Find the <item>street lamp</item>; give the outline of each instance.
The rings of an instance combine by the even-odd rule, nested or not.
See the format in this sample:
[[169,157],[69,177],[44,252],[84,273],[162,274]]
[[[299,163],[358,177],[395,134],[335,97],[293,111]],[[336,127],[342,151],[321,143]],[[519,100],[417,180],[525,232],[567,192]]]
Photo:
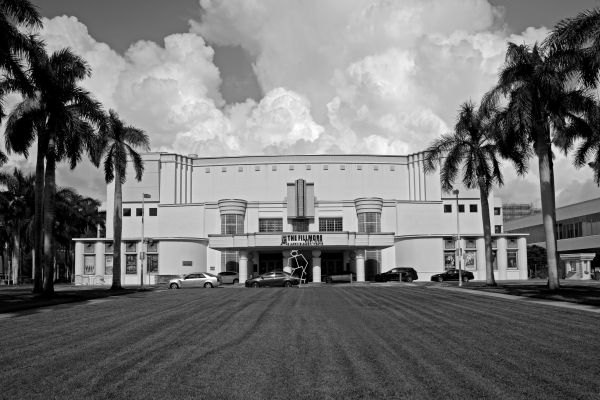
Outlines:
[[457,235],[458,251],[457,262],[459,278],[458,283],[459,281],[459,286],[462,286],[462,271],[461,267],[462,261],[462,251],[460,231],[459,208],[459,199],[458,201],[459,190],[456,189],[451,192],[456,196],[456,204],[457,226]]
[[141,232],[141,240],[140,263],[141,263],[140,270],[140,284],[143,289],[144,284],[143,280],[144,264],[146,253],[144,250],[144,228],[145,206],[145,198],[151,198],[150,194],[143,193],[142,200],[142,209]]

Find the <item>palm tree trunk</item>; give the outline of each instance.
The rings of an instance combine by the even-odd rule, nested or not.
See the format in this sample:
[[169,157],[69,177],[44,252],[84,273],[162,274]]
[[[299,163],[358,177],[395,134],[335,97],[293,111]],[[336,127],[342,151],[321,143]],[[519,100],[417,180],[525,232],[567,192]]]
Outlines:
[[12,276],[13,284],[18,284],[19,277],[20,255],[21,251],[20,250],[20,235],[18,231],[13,235],[13,241],[12,264]]
[[118,168],[115,168],[115,174],[114,181],[115,185],[114,194],[114,204],[113,227],[113,271],[112,290],[117,290],[122,289],[121,280],[121,248],[122,226],[122,188],[121,179]]
[[55,156],[54,139],[50,139],[46,156],[46,174],[44,189],[44,233],[43,238],[44,252],[43,256],[44,260],[44,269],[43,292],[44,296],[52,296],[54,293],[54,243],[53,230],[55,218]]
[[545,129],[539,129],[536,145],[536,152],[538,159],[540,188],[543,223],[546,245],[548,273],[548,288],[557,291],[560,287],[558,272],[556,232],[555,198],[553,168],[551,148],[549,137]]
[[494,277],[492,253],[491,225],[490,218],[489,199],[487,190],[485,190],[485,184],[480,180],[479,184],[481,201],[483,230],[485,249],[486,271],[486,286],[496,286],[496,282]]
[[33,272],[34,282],[33,293],[41,293],[43,290],[43,271],[42,267],[43,263],[43,206],[44,181],[45,167],[45,157],[46,147],[43,139],[38,137],[38,144],[36,166],[35,186],[34,237],[34,259]]

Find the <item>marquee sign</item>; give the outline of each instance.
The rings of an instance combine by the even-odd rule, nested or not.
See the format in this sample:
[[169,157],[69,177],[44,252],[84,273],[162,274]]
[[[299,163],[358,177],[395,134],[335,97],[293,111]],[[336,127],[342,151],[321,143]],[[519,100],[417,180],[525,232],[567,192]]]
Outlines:
[[281,246],[290,246],[292,245],[297,246],[310,246],[323,245],[323,239],[322,234],[286,234],[281,236]]

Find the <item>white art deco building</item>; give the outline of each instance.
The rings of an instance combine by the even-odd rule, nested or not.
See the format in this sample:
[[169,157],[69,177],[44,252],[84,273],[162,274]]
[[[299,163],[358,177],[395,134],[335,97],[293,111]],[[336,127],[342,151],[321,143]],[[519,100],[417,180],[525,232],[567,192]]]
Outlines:
[[[145,170],[142,182],[135,181],[131,170],[123,190],[122,284],[153,284],[178,275],[203,271],[216,273],[227,270],[238,270],[241,283],[251,274],[287,268],[291,250],[298,250],[309,263],[308,282],[321,282],[325,275],[353,271],[359,281],[370,281],[375,274],[400,265],[417,269],[420,280],[429,280],[431,275],[454,267],[459,246],[457,235],[459,230],[464,268],[473,272],[476,279],[485,279],[485,264],[479,191],[461,188],[458,197],[442,191],[438,173],[426,175],[423,170],[423,153],[403,156],[347,155],[257,156],[205,158],[165,153],[144,154]],[[107,238],[76,239],[76,284],[111,284],[112,274],[113,185],[109,185],[106,227]],[[490,197],[494,229],[493,241],[496,279],[527,279],[526,233],[503,234],[499,200]]]

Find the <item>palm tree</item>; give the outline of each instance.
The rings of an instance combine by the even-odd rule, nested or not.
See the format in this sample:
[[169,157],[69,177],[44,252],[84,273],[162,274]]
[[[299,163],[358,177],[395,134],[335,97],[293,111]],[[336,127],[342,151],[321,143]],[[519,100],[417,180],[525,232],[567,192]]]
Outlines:
[[[563,55],[546,49],[541,49],[537,44],[532,47],[509,42],[504,65],[501,69],[497,85],[485,95],[483,102],[485,107],[495,106],[503,97],[506,102],[505,106],[498,114],[496,126],[500,127],[503,156],[512,159],[529,159],[534,153],[538,160],[543,222],[546,240],[549,288],[556,290],[560,288],[557,264],[555,197],[552,142],[560,140],[564,143],[563,149],[567,151],[572,141],[567,138],[572,134],[574,126],[584,126],[586,123],[583,117],[594,106],[594,101],[587,92],[573,85],[574,70],[572,66],[565,65]],[[524,169],[520,172],[527,172],[523,163]]]
[[34,176],[25,176],[22,172],[15,168],[12,174],[4,173],[0,173],[0,182],[6,187],[5,191],[0,192],[0,201],[4,219],[3,224],[6,236],[10,237],[9,250],[12,254],[12,278],[13,282],[18,282],[21,270],[21,264],[22,242],[26,235],[29,223],[33,216],[33,211],[31,201],[33,197],[33,188]]
[[[30,1],[26,0],[0,0],[0,72],[3,71],[9,76],[19,83],[18,87],[28,93],[32,93],[32,88],[23,69],[22,59],[30,59],[39,50],[40,46],[35,37],[21,32],[18,28],[27,28],[32,29],[41,27],[41,19],[36,7],[32,5]],[[0,89],[0,122],[4,116],[3,111],[3,96],[6,90]]]
[[493,186],[503,184],[503,179],[498,158],[500,151],[495,139],[490,110],[479,109],[471,102],[466,102],[461,105],[456,124],[452,133],[445,134],[433,141],[426,151],[425,166],[425,173],[434,172],[438,164],[440,168],[440,178],[443,190],[450,191],[462,170],[462,181],[465,187],[472,189],[478,188],[480,193],[485,247],[486,269],[486,286],[496,286],[493,269],[493,264],[489,196]]
[[135,149],[149,150],[149,138],[144,131],[134,127],[125,125],[114,110],[110,110],[105,123],[101,126],[99,134],[100,142],[97,154],[98,158],[104,158],[104,165],[105,179],[107,183],[114,182],[115,187],[114,192],[113,237],[114,242],[113,251],[113,279],[111,289],[116,290],[121,289],[121,248],[122,226],[122,184],[126,182],[126,170],[128,159],[132,162],[135,172],[135,177],[139,182],[142,177],[144,168],[143,161],[139,153]]
[[[56,163],[66,158],[73,169],[86,151],[91,154],[95,138],[91,123],[100,124],[104,120],[100,104],[91,98],[90,94],[77,84],[90,75],[90,68],[84,60],[66,48],[50,55],[41,52],[32,62],[29,80],[35,88],[34,95],[26,97],[10,114],[5,131],[7,150],[27,155],[30,146],[37,137],[35,233],[34,239],[36,266],[34,292],[40,292],[40,285],[44,294],[49,296],[53,294],[53,273],[54,247],[53,232],[55,213],[55,173]],[[38,278],[40,274],[43,253],[44,277],[41,283]]]

